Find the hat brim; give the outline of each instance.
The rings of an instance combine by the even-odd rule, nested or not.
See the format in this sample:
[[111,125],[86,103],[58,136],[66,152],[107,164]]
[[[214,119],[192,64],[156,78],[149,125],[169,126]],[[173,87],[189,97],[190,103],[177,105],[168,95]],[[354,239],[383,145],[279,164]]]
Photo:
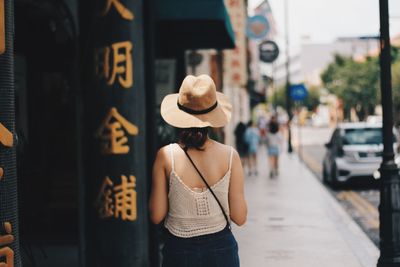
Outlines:
[[196,128],[211,127],[216,128],[225,126],[229,121],[231,117],[231,113],[232,107],[227,96],[217,91],[217,100],[218,104],[216,108],[210,112],[203,114],[196,115],[188,113],[179,109],[177,104],[178,100],[179,94],[172,94],[165,96],[161,104],[161,115],[164,120],[169,124],[175,127],[180,128]]

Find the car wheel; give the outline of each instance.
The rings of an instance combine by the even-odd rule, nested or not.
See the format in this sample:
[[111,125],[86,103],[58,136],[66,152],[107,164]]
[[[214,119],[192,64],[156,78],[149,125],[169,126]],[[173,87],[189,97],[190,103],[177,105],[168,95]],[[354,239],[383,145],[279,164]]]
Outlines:
[[329,184],[329,181],[327,171],[325,165],[323,165],[322,176],[322,180],[324,184]]
[[333,189],[336,189],[339,185],[338,177],[338,173],[337,168],[335,164],[333,164],[331,168],[330,179],[330,184]]

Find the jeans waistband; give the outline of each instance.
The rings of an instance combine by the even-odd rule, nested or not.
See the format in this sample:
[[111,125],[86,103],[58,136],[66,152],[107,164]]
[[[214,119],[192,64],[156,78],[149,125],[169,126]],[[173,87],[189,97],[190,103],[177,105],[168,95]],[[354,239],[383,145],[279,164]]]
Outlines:
[[188,242],[203,242],[208,240],[211,239],[215,240],[221,238],[228,236],[226,235],[231,235],[232,233],[229,227],[227,225],[224,229],[218,232],[204,235],[187,238],[184,238],[176,236],[168,232],[169,234],[169,238],[173,240],[178,240],[183,242],[187,241]]

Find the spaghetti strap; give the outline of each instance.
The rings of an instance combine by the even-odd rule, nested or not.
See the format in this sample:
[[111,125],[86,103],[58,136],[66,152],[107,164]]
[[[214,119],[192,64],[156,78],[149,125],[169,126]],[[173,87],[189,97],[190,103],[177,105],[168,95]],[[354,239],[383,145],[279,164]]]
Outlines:
[[171,169],[173,173],[174,171],[174,161],[173,148],[173,144],[170,144],[169,146],[171,161]]
[[233,147],[231,147],[230,157],[229,164],[229,171],[231,171],[232,164],[233,152]]

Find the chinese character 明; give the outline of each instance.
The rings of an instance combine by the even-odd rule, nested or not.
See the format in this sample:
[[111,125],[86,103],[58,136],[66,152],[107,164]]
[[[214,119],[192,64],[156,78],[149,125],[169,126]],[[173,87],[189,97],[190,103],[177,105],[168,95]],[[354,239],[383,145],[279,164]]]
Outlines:
[[102,148],[101,150],[103,154],[127,154],[131,148],[127,145],[128,139],[125,135],[125,131],[130,135],[138,135],[138,128],[127,120],[120,114],[114,106],[107,115],[100,127],[96,132],[96,136],[100,138],[102,142]]
[[96,74],[105,77],[108,81],[110,74],[109,58],[110,56],[110,48],[108,47],[104,47],[96,49],[95,54],[95,60]]
[[[129,41],[125,41],[123,42],[118,42],[111,45],[111,49],[107,47],[96,49],[95,55],[96,67],[96,74],[104,77],[107,81],[107,85],[113,85],[118,75],[118,81],[123,88],[130,88],[133,84],[133,73],[132,50],[132,43]],[[112,66],[110,66],[110,60],[112,60]],[[111,56],[111,50],[112,52],[112,59]]]
[[126,176],[122,175],[121,177],[122,183],[119,185],[114,187],[115,197],[115,210],[114,214],[115,218],[121,217],[123,221],[124,220],[134,221],[137,217],[136,198],[136,193],[135,189],[136,185],[136,177],[132,175],[129,176],[129,182]]
[[100,218],[108,218],[114,216],[114,211],[113,213],[114,207],[112,197],[112,189],[113,183],[108,176],[106,176],[101,187],[100,192],[97,199],[97,203],[99,208],[99,212]]
[[13,134],[4,126],[0,122],[0,144],[1,144],[7,147],[12,147],[13,145]]
[[133,20],[134,18],[134,14],[123,5],[120,1],[121,0],[106,0],[106,5],[101,15],[103,16],[107,15],[113,5],[117,11],[121,16],[123,18],[127,20]]
[[[118,80],[121,85],[125,88],[131,87],[133,83],[132,62],[132,57],[131,53],[132,49],[132,43],[128,41],[124,41],[126,42],[121,42],[112,44],[113,56],[113,65],[112,72],[109,82],[108,80],[108,85],[112,85],[114,82],[117,74],[119,74]],[[120,53],[120,50],[125,51],[122,53]],[[122,77],[123,73],[125,76],[125,78]]]
[[0,259],[4,258],[6,262],[0,262],[0,266],[5,267],[14,267],[14,251],[9,247],[7,246],[9,245],[14,241],[14,237],[12,234],[12,227],[10,223],[8,222],[4,223],[6,234],[2,236],[0,232],[0,247],[4,247],[0,249]]

